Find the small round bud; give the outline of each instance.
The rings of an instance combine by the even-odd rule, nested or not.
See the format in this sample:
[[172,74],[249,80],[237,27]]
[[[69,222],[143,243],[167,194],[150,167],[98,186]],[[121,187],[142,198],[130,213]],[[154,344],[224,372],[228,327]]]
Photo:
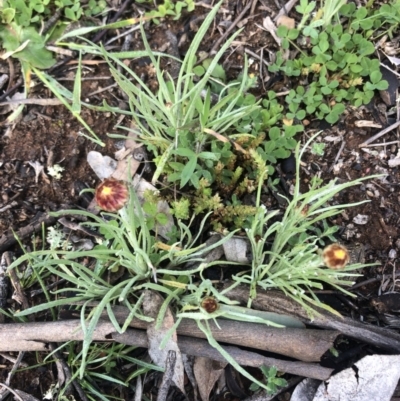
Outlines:
[[207,313],[211,313],[215,312],[218,308],[219,307],[218,302],[213,296],[208,296],[204,298],[203,298],[200,305]]
[[129,196],[129,192],[127,187],[124,182],[113,179],[107,179],[100,183],[97,187],[95,191],[95,197],[98,207],[103,210],[110,212],[115,212],[122,208],[128,200]]
[[324,248],[322,255],[324,262],[327,267],[331,269],[338,270],[342,269],[349,263],[350,259],[349,253],[347,249],[342,245],[336,243],[328,246]]

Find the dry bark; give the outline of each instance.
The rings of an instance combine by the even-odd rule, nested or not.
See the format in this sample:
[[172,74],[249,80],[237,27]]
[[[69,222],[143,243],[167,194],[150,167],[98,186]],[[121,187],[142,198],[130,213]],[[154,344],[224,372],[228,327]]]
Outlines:
[[[245,351],[233,346],[222,346],[223,349],[238,362],[239,365],[255,367],[260,367],[264,365],[270,367],[275,366],[279,371],[301,376],[306,377],[311,377],[320,380],[327,380],[330,376],[333,370],[328,368],[321,367],[320,365],[311,363],[286,361],[275,358],[264,357],[254,352]],[[178,336],[178,343],[181,353],[201,357],[206,357],[216,361],[226,362],[225,358],[214,348],[204,340],[194,338],[185,336]],[[116,333],[112,335],[114,339],[122,343],[130,345],[136,345],[140,342],[147,341],[147,338],[142,339],[145,334],[142,330],[128,329],[126,333],[120,334]]]
[[[71,340],[82,341],[84,337],[79,320],[66,320],[66,321],[7,324],[0,325],[0,351],[50,351],[49,342],[63,342]],[[283,361],[275,358],[268,358],[253,352],[248,352],[232,346],[222,346],[240,365],[256,367],[267,366],[276,366],[278,370],[285,372],[321,380],[325,380],[330,377],[333,369],[328,369],[312,363]],[[100,321],[93,334],[93,341],[116,341],[121,343],[143,347],[148,347],[147,333],[143,330],[129,329],[123,334],[116,333],[114,327],[110,322]],[[190,355],[205,357],[219,361],[225,361],[224,357],[204,340],[182,336],[178,336],[178,344],[181,352]]]
[[[304,323],[310,325],[337,330],[345,335],[385,349],[396,352],[400,349],[400,335],[390,330],[383,328],[356,321],[347,317],[339,317],[324,310],[313,307],[318,313],[314,315],[311,320],[306,311],[296,302],[279,291],[268,291],[258,290],[256,299],[253,300],[252,307],[255,309],[290,315],[299,319]],[[246,304],[248,300],[249,290],[243,286],[238,286],[230,291],[226,294],[229,298],[240,302]],[[230,286],[233,282],[226,282],[225,288]]]
[[[339,332],[335,331],[286,328],[284,329],[265,327],[265,325],[218,319],[218,326],[212,321],[209,322],[210,328],[215,339],[220,342],[248,347],[291,357],[295,359],[307,362],[314,362],[319,361],[324,353],[331,348]],[[205,334],[200,330],[195,322],[184,318],[178,329],[178,334],[198,338],[205,338]],[[22,337],[19,335],[20,326],[16,326],[17,328],[13,341],[20,341],[22,348],[17,350],[32,350],[31,337]],[[61,332],[58,341],[46,336],[46,333],[40,333],[41,338],[44,342],[73,340],[72,334],[69,330]],[[118,322],[122,323],[127,316],[128,310],[123,307],[113,307],[114,313]],[[133,319],[129,326],[136,328],[147,329],[147,323],[141,320]],[[0,331],[0,350],[6,351],[7,344],[2,342],[2,339],[6,340],[6,334]],[[42,345],[37,344],[38,350],[45,350]],[[115,331],[110,322],[110,327],[109,332]],[[101,336],[93,340],[102,340],[101,333],[97,333]],[[54,323],[62,325],[62,321]],[[6,325],[0,327],[9,327]]]
[[[276,353],[282,355],[288,356],[301,361],[310,362],[320,361],[321,357],[332,347],[336,338],[339,334],[338,331],[289,328],[273,328],[260,324],[228,320],[218,319],[218,326],[212,321],[208,321],[214,338],[219,342],[223,342]],[[205,338],[205,334],[201,331],[193,320],[183,319],[177,330],[178,334],[192,337]],[[118,322],[122,324],[127,317],[129,312],[126,307],[114,306],[113,311]],[[130,324],[131,327],[146,329],[147,325],[143,320],[134,319]]]
[[[81,327],[80,320],[65,320],[65,321],[21,323],[0,324],[0,352],[19,351],[50,351],[50,342],[82,341],[84,336]],[[111,335],[115,330],[111,322],[100,322],[92,336],[94,341],[110,341],[112,337],[106,337]]]

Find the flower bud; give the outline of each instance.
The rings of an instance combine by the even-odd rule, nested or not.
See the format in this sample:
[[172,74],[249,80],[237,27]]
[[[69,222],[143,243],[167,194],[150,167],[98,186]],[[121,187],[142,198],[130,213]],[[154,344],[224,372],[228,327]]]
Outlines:
[[206,296],[208,297],[203,298],[200,305],[207,313],[211,313],[215,312],[218,308],[219,307],[218,302],[215,297],[211,296]]
[[324,262],[327,267],[331,269],[338,270],[342,269],[349,263],[350,259],[349,253],[347,248],[340,244],[336,243],[328,246],[324,248],[322,255]]
[[98,207],[103,210],[110,212],[115,212],[122,208],[128,200],[129,196],[129,192],[127,187],[124,182],[113,179],[106,179],[98,185],[95,191],[95,197]]

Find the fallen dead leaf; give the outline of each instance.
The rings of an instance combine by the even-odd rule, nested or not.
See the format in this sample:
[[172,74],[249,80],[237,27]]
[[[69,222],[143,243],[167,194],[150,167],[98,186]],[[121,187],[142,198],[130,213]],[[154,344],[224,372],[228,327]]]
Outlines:
[[210,393],[214,386],[217,381],[223,373],[227,363],[223,363],[211,360],[211,359],[203,357],[196,357],[194,365],[194,373],[199,390],[200,396],[203,401],[208,401]]
[[141,159],[135,157],[135,153],[138,149],[142,147],[141,143],[136,142],[137,135],[135,134],[134,129],[130,130],[126,140],[125,139],[124,148],[116,152],[115,156],[118,161],[116,169],[111,177],[115,179],[130,182],[132,178],[136,173],[142,161]]
[[327,382],[320,385],[312,401],[338,400],[345,401],[361,401],[370,400],[389,401],[392,397],[400,376],[400,355],[369,355],[355,363],[355,368],[351,367],[338,373],[330,378]]
[[115,171],[117,166],[117,162],[109,156],[103,156],[100,152],[94,151],[90,151],[87,156],[87,161],[90,166],[100,180],[103,180],[110,177]]
[[367,127],[382,128],[382,125],[378,124],[373,121],[363,120],[357,120],[359,121],[355,121],[355,123],[354,123],[356,127]]
[[177,334],[175,330],[165,343],[165,345],[161,350],[160,345],[169,333],[175,322],[172,313],[168,307],[163,319],[158,328],[156,320],[164,300],[158,293],[154,291],[146,290],[144,294],[143,305],[143,310],[146,316],[153,318],[155,320],[147,326],[147,333],[149,345],[148,351],[154,363],[163,368],[164,369],[169,350],[175,351],[176,359],[174,373],[172,379],[175,385],[184,393],[184,370],[182,356],[177,343]]
[[139,161],[134,158],[133,158],[131,154],[127,155],[124,159],[117,162],[117,166],[114,172],[112,173],[111,178],[118,180],[129,182],[135,174],[140,165],[140,161]]
[[281,26],[281,25],[285,26],[289,29],[294,29],[296,24],[295,20],[285,15],[280,15],[282,16],[279,16],[276,22],[277,26]]
[[270,17],[269,16],[263,19],[263,28],[269,32],[272,36],[276,42],[280,47],[281,44],[281,39],[277,36],[276,31],[277,29],[274,23]]
[[205,128],[204,131],[205,132],[210,135],[214,136],[214,137],[222,142],[229,142],[234,146],[236,150],[242,152],[243,154],[247,154],[248,152],[238,144],[213,130]]

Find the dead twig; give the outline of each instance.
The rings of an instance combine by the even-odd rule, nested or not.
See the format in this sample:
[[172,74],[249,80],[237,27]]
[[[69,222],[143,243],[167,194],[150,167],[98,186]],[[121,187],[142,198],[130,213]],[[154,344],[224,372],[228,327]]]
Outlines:
[[[14,299],[21,305],[23,309],[28,309],[29,307],[29,303],[27,298],[22,288],[19,277],[17,275],[15,269],[13,269],[8,272],[11,280],[12,286],[14,287],[14,291],[13,298]],[[5,251],[4,256],[7,266],[10,266],[12,262],[12,256],[11,252],[6,252]],[[31,315],[27,317],[29,321],[33,321],[34,317],[35,316]]]
[[397,122],[384,129],[370,138],[365,141],[361,144],[360,143],[359,148],[361,148],[369,144],[382,136],[400,126],[400,121],[397,121]]
[[[4,252],[1,257],[0,264],[0,308],[5,308],[7,303],[9,282],[7,274],[8,265]],[[4,319],[4,315],[0,313],[0,323],[3,323]]]
[[[23,352],[19,352],[18,357],[15,359],[14,364],[11,370],[8,374],[5,383],[3,384],[4,388],[0,391],[0,401],[4,400],[10,392],[14,393],[9,386],[13,375],[19,367],[22,361],[23,357],[25,353]],[[18,394],[17,397],[19,397]]]
[[[110,23],[116,22],[125,11],[133,0],[127,0],[120,6],[119,6],[117,11],[114,16],[113,16],[109,22]],[[100,30],[95,36],[92,40],[93,44],[98,42],[103,38],[107,31],[108,30]]]
[[[20,401],[24,401],[18,394],[18,393],[5,384],[4,383],[0,383],[0,387],[1,385],[6,391],[2,394],[5,394],[7,397],[10,392],[15,395],[16,400]],[[1,396],[0,400],[4,400],[5,399],[1,393],[0,398]]]
[[[280,371],[302,376],[318,378],[320,380],[325,380],[330,377],[333,370],[325,368],[315,364],[300,362],[293,362],[285,361],[274,358],[268,358],[253,352],[245,351],[233,346],[223,346],[222,348],[230,354],[239,364],[244,366],[259,367],[263,365],[268,366],[275,366]],[[183,336],[178,336],[178,345],[181,352],[189,355],[209,358],[216,361],[222,362],[226,362],[225,358],[213,347],[206,341]],[[147,337],[145,333],[135,329],[128,329],[125,333],[121,334],[117,333],[113,333],[112,338],[119,342],[130,345],[136,345],[143,344],[143,340],[147,342]]]
[[[17,350],[32,351],[49,351],[48,342],[82,341],[85,336],[81,328],[80,320],[67,320],[65,321],[6,324],[0,325],[0,351],[13,351]],[[253,352],[245,351],[233,346],[222,347],[241,365],[255,367],[260,367],[264,365],[271,367],[276,366],[280,371],[302,376],[325,380],[331,375],[332,369],[324,368],[314,363],[284,361],[276,358],[268,358]],[[116,341],[120,343],[142,347],[148,347],[147,333],[143,330],[129,329],[123,334],[116,333],[112,323],[100,321],[93,333],[92,340],[105,342]],[[183,336],[178,336],[178,345],[181,352],[189,355],[206,357],[221,362],[225,362],[224,357],[205,340]]]
[[[244,52],[257,59],[262,63],[264,64],[268,67],[270,64],[261,56],[260,56],[249,49],[248,48],[244,48]],[[261,67],[260,70],[261,72]]]
[[371,144],[369,145],[365,145],[365,147],[375,147],[386,146],[394,144],[399,145],[400,141],[399,140],[395,140],[395,141],[386,142],[382,143]]
[[23,240],[31,236],[35,232],[41,231],[42,225],[44,225],[47,227],[56,224],[56,218],[48,215],[47,213],[43,213],[37,220],[22,228],[14,234],[13,232],[8,232],[3,234],[0,238],[0,252],[4,252],[12,246],[16,244],[17,242],[16,238]]
[[342,143],[338,152],[336,156],[334,161],[328,171],[329,172],[331,172],[338,161],[343,150],[345,146],[345,142],[346,141],[342,140]]
[[211,49],[209,53],[209,55],[213,55],[217,53],[217,50],[221,43],[224,42],[229,35],[232,31],[243,18],[244,16],[251,7],[252,6],[252,2],[248,2],[242,11],[232,23],[222,36],[217,40]]
[[377,275],[377,276],[363,281],[356,284],[351,287],[350,290],[352,291],[358,288],[379,282],[388,278],[393,278],[393,275],[396,279],[396,277],[400,277],[400,272],[394,274]]
[[[0,356],[9,361],[13,363],[14,365],[17,362],[18,358],[18,357],[16,358],[6,353],[2,352],[0,352]],[[24,362],[20,362],[19,366],[20,365],[22,367],[26,367],[30,366],[28,364]]]
[[[350,318],[334,315],[324,310],[316,308],[316,312],[311,320],[306,311],[296,302],[279,291],[268,291],[258,290],[257,295],[252,304],[255,309],[290,315],[298,318],[309,325],[338,330],[343,334],[361,341],[392,351],[397,352],[400,348],[400,334],[384,328],[378,327],[355,321]],[[242,286],[238,286],[225,294],[230,298],[246,304],[248,299],[248,288]],[[223,285],[227,288],[233,283],[228,282]]]
[[53,98],[55,99],[46,99],[30,98],[28,99],[19,99],[11,100],[4,102],[0,102],[0,106],[4,106],[14,104],[18,105],[21,104],[31,104],[44,106],[48,106],[59,105],[63,104],[60,100]]
[[60,364],[62,369],[65,376],[65,382],[68,383],[68,386],[73,386],[78,394],[79,394],[81,400],[84,401],[88,401],[88,398],[87,398],[83,389],[76,378],[72,380],[72,375],[69,367],[68,364],[67,364],[59,351],[57,351],[58,346],[54,343],[51,343],[50,346],[51,351],[52,349],[52,353],[56,359],[56,361]]
[[[308,362],[319,361],[324,353],[331,348],[338,334],[336,331],[327,331],[291,328],[280,329],[254,323],[217,319],[217,324],[214,322],[210,322],[210,328],[213,336],[217,341],[272,352]],[[195,322],[189,319],[183,319],[177,330],[178,334],[190,337],[205,338],[205,334],[200,330]],[[129,312],[127,308],[120,306],[114,306],[113,310],[116,320],[122,324],[128,316]],[[130,324],[131,327],[143,329],[147,329],[147,324],[141,320],[137,319],[133,319]],[[106,312],[103,317],[108,320]]]
[[289,0],[280,10],[276,16],[275,16],[274,20],[276,23],[279,18],[280,17],[284,15],[288,15],[288,14],[297,2],[299,0]]

